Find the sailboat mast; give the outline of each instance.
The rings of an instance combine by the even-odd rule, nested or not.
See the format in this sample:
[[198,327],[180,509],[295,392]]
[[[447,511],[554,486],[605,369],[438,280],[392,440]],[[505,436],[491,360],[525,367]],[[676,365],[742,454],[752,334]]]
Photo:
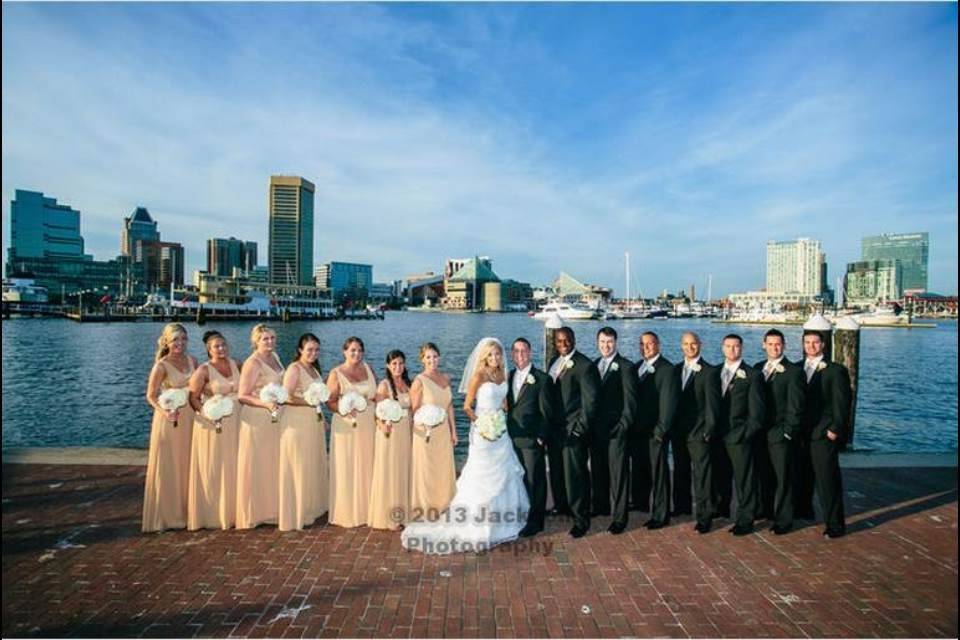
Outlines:
[[630,301],[630,257],[629,252],[625,252],[625,272],[626,292],[625,294],[627,303]]

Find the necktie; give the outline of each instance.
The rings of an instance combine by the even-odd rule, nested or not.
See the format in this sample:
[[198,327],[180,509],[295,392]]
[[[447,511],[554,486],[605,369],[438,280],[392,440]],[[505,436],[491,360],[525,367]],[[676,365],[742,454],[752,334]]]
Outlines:
[[685,389],[691,377],[693,372],[688,362],[684,367],[683,374],[682,386],[682,390]]
[[608,365],[606,359],[601,359],[599,365],[599,371],[601,379],[605,377]]
[[811,360],[807,360],[805,365],[807,382],[809,383],[812,378],[816,368],[815,364]]
[[723,394],[725,395],[727,392],[734,374],[733,371],[726,367],[725,367],[723,371]]
[[764,374],[765,380],[769,380],[773,373],[775,366],[772,361],[768,361],[764,368]]

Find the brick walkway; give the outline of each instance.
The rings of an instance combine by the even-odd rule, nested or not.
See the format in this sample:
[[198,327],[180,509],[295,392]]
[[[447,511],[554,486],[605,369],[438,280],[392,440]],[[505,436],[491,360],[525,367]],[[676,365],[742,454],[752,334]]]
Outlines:
[[640,528],[644,514],[635,514],[627,533],[616,538],[604,532],[610,518],[599,519],[587,537],[574,541],[565,536],[570,520],[548,519],[548,531],[527,544],[506,545],[485,555],[430,557],[401,550],[398,533],[316,526],[302,532],[283,533],[265,527],[252,531],[140,534],[139,521],[144,467],[31,465],[3,465],[2,548],[2,636],[392,637],[635,636],[690,637],[957,636],[957,469],[847,469],[845,473],[850,535],[840,540],[823,540],[819,527],[807,526],[780,538],[767,532],[737,539],[721,529],[699,537],[688,518],[653,533]]

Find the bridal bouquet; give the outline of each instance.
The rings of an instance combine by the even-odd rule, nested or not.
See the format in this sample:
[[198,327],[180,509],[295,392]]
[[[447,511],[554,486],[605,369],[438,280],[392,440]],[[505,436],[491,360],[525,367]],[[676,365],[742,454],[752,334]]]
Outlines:
[[430,442],[430,433],[439,425],[447,419],[447,413],[445,409],[434,404],[425,404],[417,410],[413,417],[413,423],[421,425],[426,428],[427,434],[427,442]]
[[356,392],[350,391],[343,395],[340,399],[338,405],[338,412],[343,416],[352,422],[352,425],[355,429],[357,423],[356,418],[350,415],[352,411],[362,412],[366,410],[367,406],[367,401],[365,397]]
[[324,382],[320,381],[316,381],[309,385],[303,396],[305,402],[316,408],[317,420],[319,422],[323,420],[321,406],[329,400],[330,395],[329,390]]
[[[162,409],[169,412],[178,410],[187,404],[188,394],[187,389],[177,388],[175,389],[168,389],[162,392],[158,398],[158,403]],[[172,422],[175,429],[178,425],[178,417]]]
[[218,394],[216,394],[204,402],[201,413],[215,424],[215,429],[218,434],[222,432],[222,420],[233,413],[234,409],[234,401],[229,397]]
[[[275,383],[271,383],[264,386],[260,391],[259,398],[262,402],[269,403],[274,403],[278,405],[282,405],[288,401],[289,395],[287,391],[282,385]],[[279,408],[271,411],[271,422],[277,422],[279,418]]]
[[[387,398],[377,403],[376,408],[376,417],[380,420],[387,423],[397,423],[408,413],[397,400]],[[390,430],[384,432],[385,437],[390,438]]]
[[497,411],[483,414],[478,417],[475,423],[478,434],[485,439],[492,442],[498,440],[507,429],[507,425],[505,415],[501,409]]

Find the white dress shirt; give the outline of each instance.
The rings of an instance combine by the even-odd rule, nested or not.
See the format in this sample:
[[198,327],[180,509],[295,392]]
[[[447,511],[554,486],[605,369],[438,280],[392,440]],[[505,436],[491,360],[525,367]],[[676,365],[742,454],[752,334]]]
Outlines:
[[806,358],[804,368],[806,374],[806,378],[808,383],[810,382],[819,365],[824,359],[822,354],[815,358]]
[[693,367],[695,365],[700,361],[701,357],[699,355],[695,360],[684,359],[684,365],[682,373],[682,381],[681,390],[685,389],[694,372]]
[[774,372],[776,366],[780,364],[784,357],[782,356],[774,360],[768,360],[765,365],[763,369],[763,374],[766,380],[770,378]]
[[645,360],[638,371],[638,375],[641,379],[648,373],[651,368],[655,370],[654,366],[660,357],[661,354],[658,354],[649,360]]
[[575,351],[573,351],[565,356],[558,357],[551,368],[549,373],[555,382],[557,381],[561,372],[566,365],[567,362],[573,358]]
[[531,363],[521,370],[516,370],[513,381],[513,388],[514,402],[516,402],[519,396],[520,391],[523,385],[526,381],[526,379],[530,372],[533,364]]
[[724,396],[727,392],[731,383],[735,376],[742,362],[742,358],[733,363],[725,362],[722,373],[722,393]]
[[611,356],[607,357],[602,357],[597,364],[599,373],[601,379],[603,379],[605,375],[609,370],[611,364],[616,357],[618,352],[614,352]]

